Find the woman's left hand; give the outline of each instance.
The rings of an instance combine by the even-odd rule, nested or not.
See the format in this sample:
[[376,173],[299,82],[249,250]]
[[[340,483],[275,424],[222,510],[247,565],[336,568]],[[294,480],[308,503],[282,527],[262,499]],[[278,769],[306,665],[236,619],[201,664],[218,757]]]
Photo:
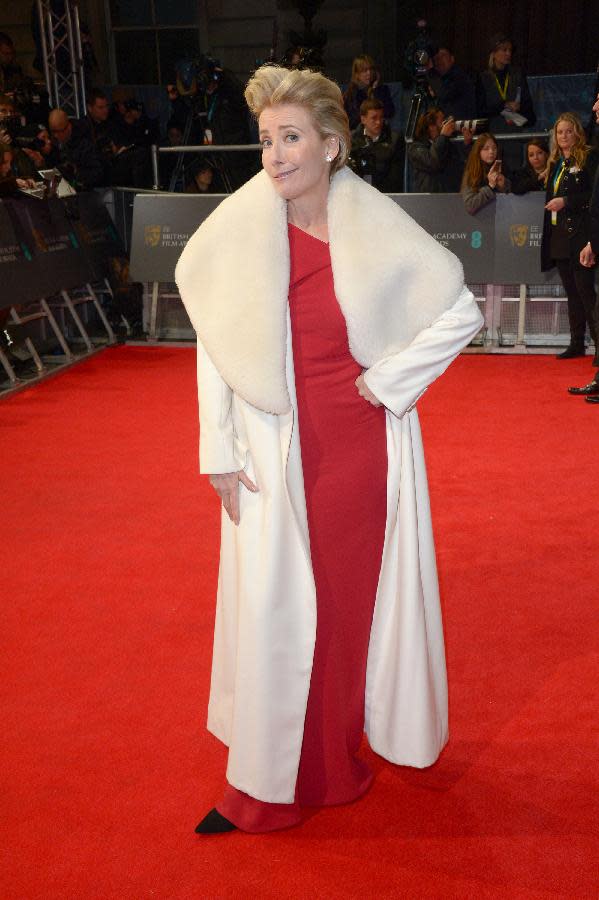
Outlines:
[[551,200],[545,205],[545,209],[552,212],[558,212],[564,209],[565,205],[565,199],[562,197],[556,197]]
[[368,387],[365,381],[363,373],[361,373],[355,381],[356,386],[360,395],[361,396],[375,407],[381,407],[381,403]]

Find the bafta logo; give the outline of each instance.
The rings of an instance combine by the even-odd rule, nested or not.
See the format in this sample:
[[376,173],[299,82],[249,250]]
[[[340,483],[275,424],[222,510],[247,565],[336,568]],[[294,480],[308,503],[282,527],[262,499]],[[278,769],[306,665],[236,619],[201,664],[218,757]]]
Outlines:
[[523,248],[526,245],[528,236],[529,226],[524,224],[512,224],[510,227],[510,239],[512,246]]
[[151,247],[157,247],[161,238],[161,225],[147,225],[144,230],[144,244]]

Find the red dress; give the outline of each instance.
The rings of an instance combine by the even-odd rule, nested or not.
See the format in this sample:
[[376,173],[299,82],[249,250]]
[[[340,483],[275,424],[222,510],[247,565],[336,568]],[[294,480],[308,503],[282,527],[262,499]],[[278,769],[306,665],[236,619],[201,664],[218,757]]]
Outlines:
[[355,800],[369,788],[373,775],[357,755],[363,735],[366,664],[370,632],[382,555],[386,518],[387,455],[384,407],[375,408],[360,396],[354,383],[362,369],[350,354],[345,321],[335,296],[328,244],[290,225],[291,268],[289,298],[300,438],[312,562],[317,597],[317,635],[294,804],[275,804],[258,801],[227,784],[223,800],[216,806],[221,814],[245,831],[262,832],[297,824],[301,819],[301,806],[335,805]]

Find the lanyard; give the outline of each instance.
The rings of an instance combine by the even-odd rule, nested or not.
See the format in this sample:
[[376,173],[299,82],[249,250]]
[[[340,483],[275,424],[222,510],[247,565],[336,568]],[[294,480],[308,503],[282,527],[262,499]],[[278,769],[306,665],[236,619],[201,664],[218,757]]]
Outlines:
[[[557,170],[553,180],[553,192],[554,198],[558,191],[561,181],[566,170],[566,160],[562,159],[560,168]],[[552,210],[551,215],[551,225],[557,225],[557,212]]]
[[560,168],[556,173],[553,180],[553,192],[554,196],[557,194],[561,181],[566,170],[566,160],[562,159]]
[[503,88],[501,87],[498,79],[496,74],[494,72],[494,76],[498,91],[500,96],[504,102],[506,101],[507,93],[509,85],[509,72],[506,76]]
[[214,93],[210,99],[208,104],[207,119],[208,123],[211,123],[214,114],[215,108],[217,101],[216,93]]

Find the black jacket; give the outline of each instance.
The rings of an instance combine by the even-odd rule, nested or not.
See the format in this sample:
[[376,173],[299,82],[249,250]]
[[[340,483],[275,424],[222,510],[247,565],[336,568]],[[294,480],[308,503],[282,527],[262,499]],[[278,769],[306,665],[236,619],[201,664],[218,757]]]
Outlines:
[[544,181],[539,179],[536,173],[528,163],[513,173],[511,177],[511,187],[512,193],[520,195],[527,193],[527,192],[540,191],[545,189]]
[[411,165],[413,191],[419,193],[448,193],[459,192],[466,158],[464,144],[452,141],[446,135],[439,135],[434,141],[415,141],[408,145],[407,154]]
[[392,131],[386,123],[377,141],[373,141],[365,134],[363,125],[360,124],[352,133],[352,145],[350,157],[348,163],[355,172],[362,177],[368,177],[373,186],[383,192],[401,192],[403,188],[403,169],[404,147],[403,137],[397,132]]
[[[582,249],[592,237],[592,223],[590,211],[590,202],[599,162],[599,154],[592,149],[588,154],[585,164],[580,170],[572,172],[572,167],[564,173],[555,196],[565,198],[566,204],[564,211],[566,228],[568,233],[570,254],[571,260],[576,263]],[[546,210],[544,216],[541,256],[541,269],[548,272],[555,264],[550,253],[551,231],[551,213]],[[551,166],[547,182],[546,203],[553,198],[553,180],[559,161]]]
[[597,255],[599,255],[599,166],[595,175],[594,185],[589,208],[590,216],[590,222],[591,228],[590,239],[593,251]]
[[104,163],[94,144],[87,135],[84,127],[76,120],[72,120],[73,127],[71,137],[68,142],[56,146],[57,166],[65,178],[80,190],[89,190],[104,183]]
[[[520,89],[520,107],[519,111],[528,121],[524,127],[527,131],[536,123],[536,117],[526,77],[521,68],[508,66],[500,72],[488,69],[480,74],[477,86],[477,98],[478,116],[489,119],[489,124],[487,130],[493,133],[507,133],[520,130],[517,126],[510,126],[501,114],[506,102],[515,100]],[[505,100],[501,95],[497,87],[496,76],[503,88],[505,78],[509,77]]]
[[440,107],[447,116],[452,116],[457,120],[468,120],[476,117],[476,96],[474,83],[466,73],[458,65],[453,65],[449,71],[441,76],[433,69],[429,72],[428,79],[430,88],[434,96],[436,105]]

